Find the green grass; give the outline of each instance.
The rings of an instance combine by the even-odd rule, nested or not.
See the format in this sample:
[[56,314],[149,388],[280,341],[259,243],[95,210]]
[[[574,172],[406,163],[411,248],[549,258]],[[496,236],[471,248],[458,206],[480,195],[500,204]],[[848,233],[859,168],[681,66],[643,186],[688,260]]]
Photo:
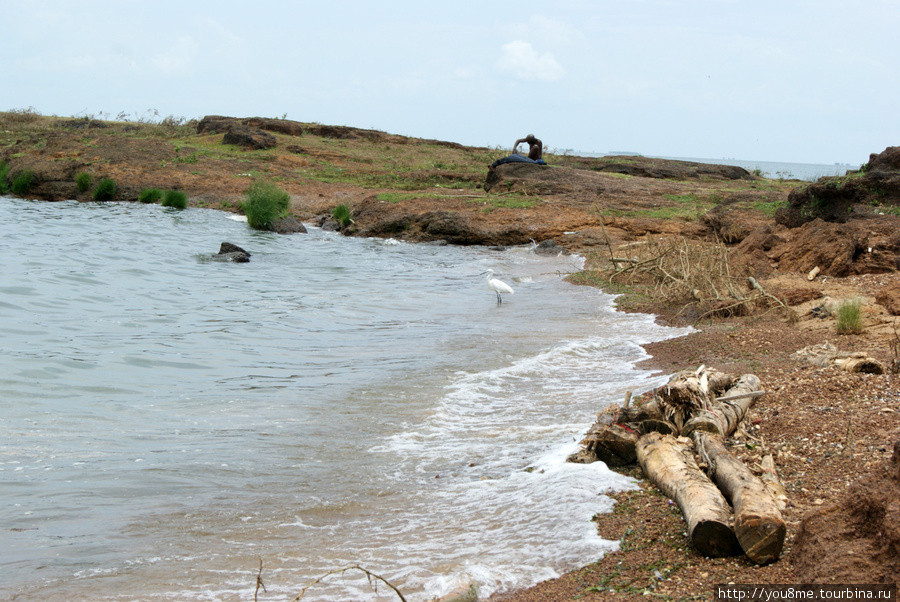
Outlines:
[[94,200],[99,201],[111,201],[115,197],[117,190],[116,182],[110,178],[103,178],[98,183],[94,190],[93,195]]
[[26,195],[30,189],[34,179],[34,172],[29,169],[24,169],[16,175],[13,179],[10,187],[13,193],[20,196]]
[[290,199],[289,194],[272,182],[263,180],[254,182],[249,186],[244,199],[240,206],[248,219],[248,225],[256,229],[271,230],[274,222],[288,214]]
[[79,192],[83,193],[88,191],[93,183],[93,178],[90,173],[82,172],[77,174],[75,178],[76,187]]
[[9,188],[7,181],[7,176],[10,168],[9,164],[5,161],[0,161],[0,194],[6,194]]
[[187,196],[185,192],[178,190],[167,190],[164,195],[161,202],[161,206],[183,209],[187,206]]
[[348,204],[341,204],[332,209],[332,216],[344,229],[353,223],[352,216],[352,211]]
[[752,208],[761,212],[770,217],[774,217],[778,210],[788,205],[787,201],[760,201],[752,204]]
[[159,201],[162,197],[163,193],[160,189],[154,188],[148,188],[142,190],[139,195],[139,202],[144,203],[155,203]]
[[858,334],[864,332],[864,326],[861,311],[861,300],[857,299],[843,300],[837,308],[836,319],[836,329],[838,334]]

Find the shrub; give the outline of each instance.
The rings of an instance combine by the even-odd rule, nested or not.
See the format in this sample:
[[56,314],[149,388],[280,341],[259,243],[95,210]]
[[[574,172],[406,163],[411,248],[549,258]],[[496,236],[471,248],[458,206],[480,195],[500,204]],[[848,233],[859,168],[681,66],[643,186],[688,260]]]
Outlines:
[[249,225],[254,228],[268,230],[272,229],[273,222],[287,215],[290,201],[289,194],[270,181],[256,181],[251,184],[246,193],[246,200],[239,205],[247,217]]
[[110,178],[103,178],[98,183],[93,193],[94,200],[99,201],[110,201],[115,197],[117,190],[117,186],[114,180]]
[[28,169],[24,169],[12,179],[11,189],[14,194],[22,196],[27,194],[30,188],[34,178],[34,172]]
[[76,185],[78,191],[82,193],[87,192],[90,188],[93,182],[92,176],[88,173],[83,172],[76,175],[75,180]]
[[350,208],[347,204],[342,204],[335,207],[332,211],[332,217],[339,223],[342,228],[347,227],[353,223],[352,216],[352,212]]
[[4,194],[8,192],[7,176],[10,168],[9,164],[5,161],[0,161],[0,194]]
[[139,202],[144,203],[155,203],[161,199],[164,193],[159,189],[155,188],[148,188],[141,191],[139,195]]
[[185,192],[178,190],[167,190],[164,195],[161,202],[161,206],[183,209],[187,206],[187,197]]
[[838,334],[858,334],[863,332],[864,328],[861,311],[861,302],[859,299],[843,300],[838,306],[836,316],[836,329]]

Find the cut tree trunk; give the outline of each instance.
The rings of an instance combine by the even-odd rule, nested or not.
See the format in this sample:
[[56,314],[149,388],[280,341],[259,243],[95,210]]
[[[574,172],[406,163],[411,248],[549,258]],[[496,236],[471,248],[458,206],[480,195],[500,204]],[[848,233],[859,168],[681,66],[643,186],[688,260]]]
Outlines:
[[636,446],[637,458],[645,474],[662,492],[677,503],[685,519],[692,544],[697,550],[709,557],[719,557],[739,554],[741,549],[731,525],[731,515],[729,507],[723,495],[697,465],[688,446],[669,435],[650,433],[639,438]]
[[666,385],[657,390],[658,404],[663,415],[666,420],[676,425],[679,432],[687,420],[698,411],[708,407],[712,403],[715,393],[731,385],[734,377],[703,366],[696,370],[682,371],[673,376]]
[[697,410],[682,428],[681,435],[688,437],[694,437],[694,432],[705,432],[717,434],[724,438],[733,434],[737,427],[757,398],[761,389],[760,379],[755,375],[746,373],[736,380],[733,386],[722,395],[719,401],[715,401],[705,408]]
[[695,435],[695,445],[700,455],[707,464],[707,471],[709,475],[730,502],[734,510],[734,532],[746,556],[756,564],[767,564],[779,559],[782,550],[786,531],[785,522],[768,488],[738,459],[729,452],[721,436],[698,431]]
[[766,455],[761,462],[762,473],[761,478],[772,495],[779,510],[783,510],[786,508],[788,499],[784,488],[776,469],[772,455]]

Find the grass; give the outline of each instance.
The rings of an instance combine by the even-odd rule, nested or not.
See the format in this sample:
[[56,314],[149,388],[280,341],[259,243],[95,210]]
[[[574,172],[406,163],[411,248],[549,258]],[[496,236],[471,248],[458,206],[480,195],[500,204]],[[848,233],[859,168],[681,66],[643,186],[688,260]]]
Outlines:
[[80,193],[85,193],[90,189],[93,182],[93,178],[90,173],[82,172],[75,176],[75,181],[77,189]]
[[114,199],[117,191],[117,184],[112,178],[103,178],[98,183],[93,193],[94,200],[99,201],[110,201]]
[[837,308],[836,317],[836,329],[838,334],[859,334],[864,331],[864,327],[861,310],[861,299],[851,299],[842,301]]
[[252,182],[245,195],[245,200],[239,206],[248,218],[248,225],[256,229],[271,230],[274,222],[288,214],[290,199],[289,194],[272,182],[265,180]]
[[9,188],[7,181],[7,176],[10,168],[9,164],[5,161],[0,161],[0,194],[6,194]]
[[343,229],[349,226],[353,223],[352,216],[352,211],[348,204],[341,204],[332,209],[332,216],[341,226]]
[[148,188],[141,191],[139,195],[139,202],[144,203],[155,203],[159,201],[162,197],[163,193],[160,189],[154,188]]
[[187,206],[187,196],[185,192],[178,190],[167,190],[164,195],[161,202],[161,206],[183,209]]
[[24,169],[13,178],[10,188],[13,193],[20,196],[26,195],[30,189],[34,179],[34,172],[29,169]]

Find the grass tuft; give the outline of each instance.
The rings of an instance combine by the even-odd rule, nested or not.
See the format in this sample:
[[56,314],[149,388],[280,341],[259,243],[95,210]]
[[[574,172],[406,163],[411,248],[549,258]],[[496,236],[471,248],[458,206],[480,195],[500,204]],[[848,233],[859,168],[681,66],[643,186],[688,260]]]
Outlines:
[[29,169],[24,169],[12,179],[11,189],[14,194],[21,196],[26,195],[29,191],[33,182],[34,176],[34,172]]
[[6,194],[9,189],[7,181],[7,176],[10,168],[9,164],[5,161],[0,161],[0,194]]
[[76,175],[75,180],[76,186],[78,191],[82,193],[86,192],[92,187],[93,179],[90,173],[82,172]]
[[185,192],[178,190],[167,190],[164,195],[160,204],[165,207],[170,207],[179,209],[183,209],[187,207],[187,197]]
[[353,223],[352,212],[348,204],[341,204],[332,209],[332,216],[340,225],[343,229],[349,226]]
[[115,197],[117,190],[116,182],[110,178],[103,178],[98,183],[93,193],[94,200],[99,201],[111,201]]
[[154,188],[148,188],[141,191],[139,195],[139,202],[144,203],[155,203],[159,201],[162,197],[163,193],[160,189]]
[[860,299],[852,299],[842,301],[837,308],[836,319],[836,329],[838,334],[861,334],[864,330],[864,326],[862,316]]
[[271,230],[275,221],[287,215],[289,210],[290,198],[289,194],[272,182],[262,180],[251,183],[245,195],[245,200],[239,206],[248,218],[248,225],[256,229]]

